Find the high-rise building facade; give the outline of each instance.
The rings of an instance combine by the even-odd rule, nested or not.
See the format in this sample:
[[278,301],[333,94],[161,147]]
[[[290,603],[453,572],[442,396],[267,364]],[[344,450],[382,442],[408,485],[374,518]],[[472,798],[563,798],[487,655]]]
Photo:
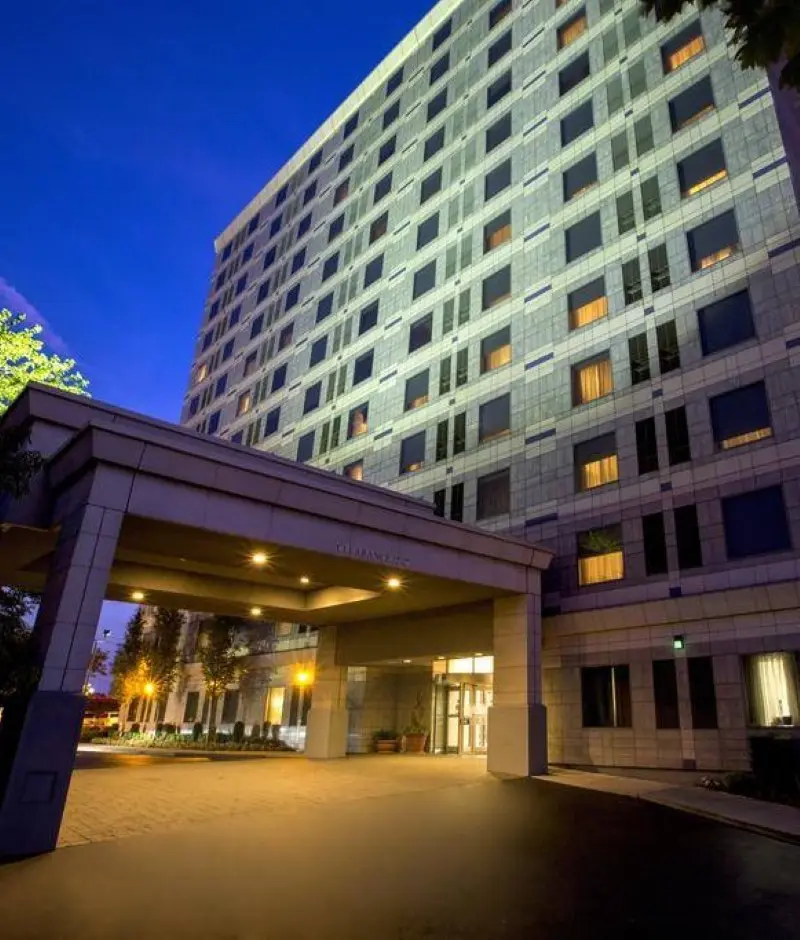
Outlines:
[[737,67],[718,13],[690,8],[670,23],[640,16],[638,0],[441,0],[221,234],[182,419],[188,427],[428,499],[440,515],[524,536],[558,552],[545,584],[544,673],[551,760],[606,765],[744,767],[748,735],[798,725],[800,489],[800,223],[786,125],[799,110],[763,73]]

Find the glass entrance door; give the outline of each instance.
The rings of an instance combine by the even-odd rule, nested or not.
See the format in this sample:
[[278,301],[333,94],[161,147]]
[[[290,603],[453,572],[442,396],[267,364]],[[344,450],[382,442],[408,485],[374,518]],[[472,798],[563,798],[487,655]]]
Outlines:
[[492,694],[491,689],[465,682],[462,686],[462,708],[460,752],[466,754],[485,754],[487,749],[487,716]]

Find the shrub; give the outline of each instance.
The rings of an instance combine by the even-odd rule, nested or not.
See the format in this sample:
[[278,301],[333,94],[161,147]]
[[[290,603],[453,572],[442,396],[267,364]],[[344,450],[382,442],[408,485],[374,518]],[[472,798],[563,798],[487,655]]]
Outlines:
[[203,731],[203,727],[201,722],[194,722],[192,729],[192,738],[193,742],[197,742],[202,737]]
[[384,729],[382,729],[374,732],[372,736],[373,741],[388,740],[395,740],[399,737],[396,732]]
[[245,731],[245,726],[243,721],[236,721],[233,728],[232,737],[233,741],[240,744],[244,741]]
[[134,722],[129,729],[131,734],[139,734],[140,730],[140,726],[139,722]]
[[167,735],[174,735],[177,730],[176,725],[172,723],[163,723],[163,733]]
[[767,736],[754,736],[749,740],[752,772],[768,799],[797,801],[800,797],[800,739],[787,736],[771,735]]
[[164,723],[159,721],[156,725],[155,730],[155,734],[157,735],[161,735],[164,731]]

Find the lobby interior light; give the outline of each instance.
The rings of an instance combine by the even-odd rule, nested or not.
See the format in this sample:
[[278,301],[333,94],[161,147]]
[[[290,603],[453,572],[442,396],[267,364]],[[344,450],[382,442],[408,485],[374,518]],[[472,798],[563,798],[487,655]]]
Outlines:
[[305,575],[300,577],[300,583],[304,585],[309,585],[310,581],[309,577],[305,576]]
[[402,660],[403,664],[409,664],[413,661],[410,659],[404,659]]
[[683,635],[677,635],[673,637],[673,650],[680,651],[685,649],[685,639]]
[[386,579],[386,587],[392,590],[398,590],[401,586],[401,581],[397,576],[392,576]]
[[305,669],[301,669],[294,675],[294,684],[297,686],[309,686],[313,681],[313,673],[309,670]]
[[262,608],[255,606],[250,608],[250,612],[251,616],[257,617],[261,616],[262,612]]
[[131,593],[131,600],[135,602],[141,602],[145,600],[145,595],[143,591],[139,590],[136,590]]
[[267,564],[269,559],[267,553],[260,551],[256,551],[258,552],[253,552],[250,556],[251,563],[257,566],[263,566]]

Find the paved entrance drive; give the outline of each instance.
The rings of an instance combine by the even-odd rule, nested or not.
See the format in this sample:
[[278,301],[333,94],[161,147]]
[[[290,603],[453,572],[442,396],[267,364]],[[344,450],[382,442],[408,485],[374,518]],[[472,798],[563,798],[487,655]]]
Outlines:
[[[63,848],[48,856],[0,867],[0,935],[6,940],[21,938],[252,938],[256,940],[485,940],[634,938],[652,940],[688,936],[783,940],[798,937],[800,848],[639,800],[528,779],[502,782],[484,773],[481,760],[396,756],[317,763],[288,758],[211,761],[145,759],[78,771],[70,794]],[[106,840],[75,845],[81,839]]]

